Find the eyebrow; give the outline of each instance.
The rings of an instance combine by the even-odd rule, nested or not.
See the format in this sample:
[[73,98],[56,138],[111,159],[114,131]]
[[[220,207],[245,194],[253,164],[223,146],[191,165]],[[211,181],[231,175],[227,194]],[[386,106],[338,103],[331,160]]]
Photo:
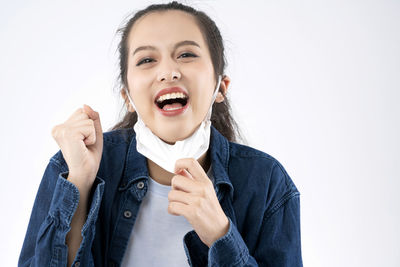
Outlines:
[[[196,46],[200,48],[200,45],[194,41],[188,40],[183,41],[179,42],[174,45],[174,50],[181,46],[190,45]],[[141,46],[135,49],[132,55],[132,56],[136,54],[138,52],[144,50],[155,50],[157,49],[153,46],[148,45],[146,46]]]

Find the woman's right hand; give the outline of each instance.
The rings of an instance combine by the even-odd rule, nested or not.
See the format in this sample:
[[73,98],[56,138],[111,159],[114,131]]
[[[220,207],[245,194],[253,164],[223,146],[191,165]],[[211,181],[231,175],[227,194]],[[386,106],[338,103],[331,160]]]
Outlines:
[[61,124],[55,126],[52,130],[52,135],[62,151],[63,156],[68,166],[69,171],[68,180],[69,180],[79,187],[90,188],[92,186],[99,168],[102,155],[103,145],[103,134],[100,120],[99,113],[94,111],[91,107],[84,105],[84,107],[77,110],[70,116],[68,120]]

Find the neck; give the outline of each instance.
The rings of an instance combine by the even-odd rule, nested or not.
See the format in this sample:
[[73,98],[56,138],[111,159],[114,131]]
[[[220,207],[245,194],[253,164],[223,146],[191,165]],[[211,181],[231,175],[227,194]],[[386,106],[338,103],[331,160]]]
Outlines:
[[[171,186],[171,179],[177,174],[171,173],[169,172],[164,169],[149,159],[147,157],[147,163],[150,177],[158,183],[162,184],[163,185]],[[208,155],[208,151],[206,151],[198,160],[204,171],[205,172],[207,172],[209,168],[211,163],[210,156]]]

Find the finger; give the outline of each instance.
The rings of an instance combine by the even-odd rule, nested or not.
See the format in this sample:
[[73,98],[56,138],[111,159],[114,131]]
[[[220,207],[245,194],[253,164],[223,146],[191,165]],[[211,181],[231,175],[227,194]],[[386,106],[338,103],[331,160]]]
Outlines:
[[171,190],[168,194],[168,199],[171,203],[171,201],[176,202],[181,202],[181,203],[189,205],[190,204],[190,200],[191,196],[190,193],[184,192],[185,191],[175,190]]
[[69,119],[68,122],[73,122],[78,121],[85,120],[89,119],[89,117],[85,112],[81,112],[83,113],[77,114]]
[[102,140],[103,136],[102,127],[101,125],[99,113],[94,111],[91,107],[85,104],[84,103],[84,108],[85,112],[89,115],[90,119],[92,119],[93,120],[95,129],[96,135],[97,140]]
[[71,123],[69,127],[76,129],[75,131],[79,132],[84,135],[81,137],[86,145],[91,145],[95,143],[96,141],[95,129],[93,120],[89,119],[85,119],[87,120],[79,121],[78,121]]
[[76,131],[79,135],[79,139],[81,139],[86,145],[90,145],[95,143],[96,141],[96,136],[94,131],[94,127],[91,125],[87,125],[85,126],[79,126],[75,127]]
[[71,122],[67,125],[70,125],[70,127],[88,126],[92,126],[94,129],[94,121],[90,119],[84,119],[86,120],[81,120],[73,122]]
[[83,108],[78,108],[67,120],[67,121],[71,121],[70,122],[78,120],[84,118],[82,119],[89,118],[89,117],[85,112]]
[[189,179],[186,177],[179,175],[175,175],[171,180],[171,185],[172,189],[179,190],[181,190],[188,193],[195,192],[196,192],[196,189],[198,186],[195,181],[196,180]]
[[96,115],[94,110],[88,105],[84,104],[82,110],[83,108],[83,112],[88,115],[90,119],[94,119],[92,118],[96,116]]
[[190,206],[179,202],[170,202],[168,206],[168,213],[178,216],[182,215],[183,216],[188,220],[189,220],[190,212]]
[[179,171],[178,174],[180,175],[188,178],[194,180],[193,176],[185,169],[183,169]]
[[208,178],[206,174],[201,166],[197,160],[193,158],[184,158],[176,161],[175,166],[175,173],[180,172],[181,169],[186,169],[191,175],[195,180],[208,180]]

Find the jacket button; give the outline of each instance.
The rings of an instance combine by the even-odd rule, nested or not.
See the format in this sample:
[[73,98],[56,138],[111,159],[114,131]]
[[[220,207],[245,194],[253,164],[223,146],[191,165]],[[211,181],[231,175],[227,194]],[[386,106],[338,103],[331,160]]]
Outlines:
[[125,210],[124,213],[124,217],[126,218],[130,218],[132,215],[131,211],[127,210]]
[[79,261],[75,263],[74,266],[75,267],[79,267],[80,266],[80,262]]
[[144,183],[145,182],[141,181],[137,183],[137,188],[139,189],[143,189],[144,185]]

